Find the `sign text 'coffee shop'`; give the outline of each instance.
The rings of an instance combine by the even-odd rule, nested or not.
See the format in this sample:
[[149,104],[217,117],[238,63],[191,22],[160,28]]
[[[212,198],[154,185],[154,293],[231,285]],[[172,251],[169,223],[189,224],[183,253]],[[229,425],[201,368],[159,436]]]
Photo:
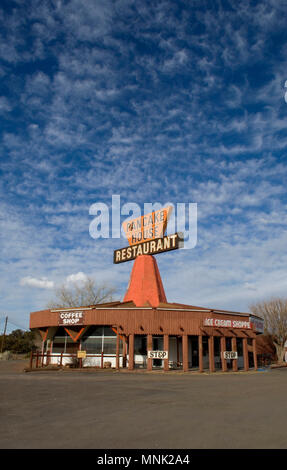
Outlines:
[[84,321],[84,312],[80,311],[68,311],[63,312],[59,312],[58,315],[58,324],[64,326],[79,325],[83,325]]

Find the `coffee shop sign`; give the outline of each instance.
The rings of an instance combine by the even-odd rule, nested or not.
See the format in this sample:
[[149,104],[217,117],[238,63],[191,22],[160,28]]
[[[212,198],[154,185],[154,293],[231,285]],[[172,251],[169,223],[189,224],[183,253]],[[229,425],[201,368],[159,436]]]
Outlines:
[[61,312],[59,313],[58,322],[59,325],[79,325],[83,324],[84,318],[84,313],[81,311],[71,311],[67,312]]

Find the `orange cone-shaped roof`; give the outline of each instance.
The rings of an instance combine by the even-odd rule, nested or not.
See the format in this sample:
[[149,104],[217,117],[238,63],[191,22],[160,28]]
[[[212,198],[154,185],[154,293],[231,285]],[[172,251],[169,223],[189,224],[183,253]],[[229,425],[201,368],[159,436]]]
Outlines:
[[154,257],[150,255],[141,255],[135,259],[131,274],[128,288],[124,298],[124,302],[129,301],[133,301],[136,306],[139,307],[146,305],[148,301],[152,307],[157,307],[160,302],[167,303],[167,301],[162,282],[157,263]]

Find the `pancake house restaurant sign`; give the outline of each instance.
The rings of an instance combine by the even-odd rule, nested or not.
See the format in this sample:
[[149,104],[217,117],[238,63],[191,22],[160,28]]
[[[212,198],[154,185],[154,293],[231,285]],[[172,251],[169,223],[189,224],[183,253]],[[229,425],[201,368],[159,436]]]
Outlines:
[[204,321],[204,326],[219,327],[233,328],[248,329],[252,329],[252,327],[250,321],[234,320],[226,319],[210,318],[206,318]]
[[83,325],[84,319],[84,313],[81,311],[63,311],[58,313],[58,325],[68,326],[75,325]]
[[116,264],[132,260],[141,255],[151,255],[173,250],[181,248],[183,245],[183,238],[181,234],[177,233],[164,236],[169,218],[172,210],[172,206],[167,207],[126,222],[125,221],[122,225],[130,246],[120,249],[114,251],[114,263]]
[[167,223],[172,211],[172,205],[167,207],[153,212],[123,223],[122,226],[130,245],[133,245],[157,238],[163,237],[167,226]]

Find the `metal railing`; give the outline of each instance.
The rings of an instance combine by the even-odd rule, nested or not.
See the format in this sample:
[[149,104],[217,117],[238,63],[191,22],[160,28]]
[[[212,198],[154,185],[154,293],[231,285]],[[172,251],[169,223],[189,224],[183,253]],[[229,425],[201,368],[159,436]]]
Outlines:
[[[82,368],[84,363],[85,359],[92,358],[100,358],[100,366],[94,366],[102,369],[105,368],[105,359],[111,358],[116,359],[116,354],[108,354],[104,353],[96,354],[88,354],[83,358],[78,357],[78,353],[52,353],[48,352],[44,353],[37,351],[35,352],[31,351],[30,358],[30,369],[36,368],[36,369],[50,365],[56,365],[63,368],[63,363],[65,359],[71,359],[71,362],[67,363],[68,366],[76,368]],[[52,359],[57,359],[56,364]],[[119,360],[123,356],[119,355]]]

